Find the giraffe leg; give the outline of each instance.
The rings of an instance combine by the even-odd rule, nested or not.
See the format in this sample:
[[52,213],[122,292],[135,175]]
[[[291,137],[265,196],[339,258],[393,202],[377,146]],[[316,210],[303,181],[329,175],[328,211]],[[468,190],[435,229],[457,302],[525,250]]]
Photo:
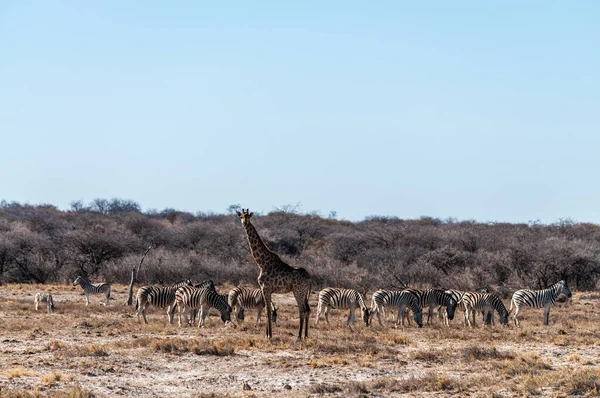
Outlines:
[[298,337],[298,341],[302,339],[302,332],[304,328],[304,338],[308,338],[308,320],[310,309],[308,302],[308,293],[301,288],[296,288],[293,292],[297,302],[299,313],[300,321]]
[[267,325],[266,326],[266,337],[269,339],[273,338],[272,337],[272,320],[271,299],[271,291],[270,291],[263,289],[263,295],[265,300],[266,308]]

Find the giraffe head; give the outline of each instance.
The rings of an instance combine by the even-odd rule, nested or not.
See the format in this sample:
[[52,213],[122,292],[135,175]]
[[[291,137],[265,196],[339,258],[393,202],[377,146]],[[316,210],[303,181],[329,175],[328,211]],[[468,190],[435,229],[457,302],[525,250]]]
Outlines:
[[245,209],[245,211],[242,207],[242,212],[236,212],[240,219],[243,226],[246,226],[253,214],[254,213],[249,212],[249,209]]

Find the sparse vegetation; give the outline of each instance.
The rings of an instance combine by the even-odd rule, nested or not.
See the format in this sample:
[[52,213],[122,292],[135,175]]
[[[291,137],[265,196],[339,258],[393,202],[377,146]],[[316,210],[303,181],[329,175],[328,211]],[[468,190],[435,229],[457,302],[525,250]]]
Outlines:
[[[553,313],[556,320],[547,328],[538,313],[527,312],[523,314],[526,327],[493,327],[465,328],[458,317],[447,328],[437,319],[433,326],[404,328],[356,326],[351,330],[341,322],[346,315],[342,312],[332,313],[332,323],[315,325],[311,320],[311,337],[306,342],[295,344],[297,311],[292,295],[277,297],[281,314],[276,336],[270,342],[263,337],[264,328],[251,325],[236,329],[225,328],[216,314],[208,319],[205,328],[183,327],[168,324],[164,311],[150,310],[148,324],[139,323],[129,307],[118,305],[84,305],[79,292],[71,286],[52,285],[52,292],[63,302],[58,312],[50,316],[34,312],[31,297],[40,286],[8,284],[0,287],[0,332],[3,337],[0,357],[0,396],[52,397],[116,395],[105,386],[112,385],[129,395],[140,395],[144,390],[134,390],[138,379],[159,395],[170,395],[161,389],[172,384],[166,380],[182,377],[195,382],[179,384],[179,395],[199,396],[216,387],[215,396],[238,395],[305,396],[309,394],[322,394],[355,396],[439,393],[451,396],[475,395],[496,396],[596,395],[600,373],[597,359],[600,354],[600,332],[595,321],[600,313],[600,300],[580,299],[581,293],[575,293],[573,301],[556,307]],[[265,374],[250,382],[251,390],[241,392],[243,383],[229,378],[224,382],[219,377],[253,374],[260,375]],[[127,298],[127,286],[115,284],[114,289],[116,300]],[[289,380],[296,380],[289,390],[283,388]],[[204,392],[198,391],[199,384],[205,386]],[[23,390],[23,382],[32,387]],[[222,291],[229,287],[216,286]]]

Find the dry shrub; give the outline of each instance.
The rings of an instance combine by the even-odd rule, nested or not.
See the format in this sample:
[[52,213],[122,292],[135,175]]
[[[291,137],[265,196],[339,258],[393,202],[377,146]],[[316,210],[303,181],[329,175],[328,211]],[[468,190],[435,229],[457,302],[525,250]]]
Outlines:
[[41,376],[40,378],[41,382],[44,386],[49,387],[56,385],[62,378],[63,380],[63,374],[59,371],[54,371],[49,374]]
[[579,370],[572,374],[564,380],[561,387],[563,387],[565,392],[569,395],[576,396],[596,396],[600,395],[600,370],[590,370]]
[[420,350],[409,353],[408,358],[414,360],[426,362],[430,363],[433,362],[445,362],[453,353],[446,350],[434,349],[427,349],[425,350]]
[[62,350],[66,349],[66,346],[62,342],[55,340],[51,340],[48,345],[47,349],[51,351],[55,351]]
[[406,379],[399,379],[385,378],[379,379],[372,384],[372,388],[377,391],[388,392],[399,392],[406,393],[422,391],[431,392],[445,391],[461,389],[459,384],[455,381],[443,375],[438,374],[432,371],[421,377],[410,377]]
[[500,367],[503,373],[510,376],[529,375],[536,375],[543,371],[551,370],[552,369],[551,365],[546,362],[536,355],[521,355],[517,358],[511,359],[507,359],[502,362]]
[[22,377],[34,376],[37,375],[33,372],[29,370],[22,367],[16,367],[18,368],[13,368],[9,369],[6,373],[9,380],[11,380],[15,378]]
[[317,383],[319,384],[314,384],[309,387],[308,391],[312,394],[324,395],[327,394],[333,394],[338,393],[343,391],[344,390],[340,387],[336,385],[324,383]]
[[37,390],[31,391],[31,389],[24,390],[16,389],[10,389],[6,390],[2,389],[0,392],[0,398],[39,398],[43,397],[42,393]]
[[502,359],[514,359],[514,355],[511,353],[498,351],[495,346],[491,348],[472,345],[459,350],[462,358],[468,361],[479,360]]
[[155,351],[171,354],[180,355],[191,352],[197,355],[204,355],[227,356],[234,355],[235,351],[235,347],[230,342],[215,340],[210,341],[197,339],[188,340],[178,339],[161,339],[151,342],[151,348]]

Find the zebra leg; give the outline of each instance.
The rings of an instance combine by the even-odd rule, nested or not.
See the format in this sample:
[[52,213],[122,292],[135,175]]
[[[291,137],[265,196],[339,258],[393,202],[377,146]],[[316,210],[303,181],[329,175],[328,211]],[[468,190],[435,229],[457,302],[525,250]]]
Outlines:
[[433,308],[430,306],[428,310],[428,319],[427,324],[430,325],[433,323]]
[[257,324],[258,326],[261,325],[261,321],[262,313],[263,308],[259,306],[259,308],[257,310]]
[[317,310],[316,319],[316,323],[317,325],[320,321],[320,316],[322,312],[322,306],[320,302],[319,302]]
[[469,308],[470,307],[466,306],[465,313],[465,317],[467,324],[467,326],[471,327],[470,314]]
[[200,328],[204,326],[205,317],[208,315],[209,309],[210,308],[205,308],[205,306],[203,305],[201,305],[199,310],[198,319],[198,328]]
[[177,303],[178,317],[178,326],[181,327],[182,325],[182,319],[183,303]]
[[353,309],[351,306],[349,312],[347,319],[346,324],[349,325],[351,321],[354,321],[353,313]]
[[411,310],[410,309],[408,306],[405,306],[403,313],[403,317],[406,317],[406,321],[408,326],[412,326],[412,323],[410,315]]
[[324,313],[325,319],[327,323],[328,324],[329,324],[328,315],[329,309],[330,309],[329,305],[326,305],[325,308]]
[[383,326],[381,319],[380,311],[378,306],[376,306],[375,309],[375,311],[379,325],[382,326]]
[[86,300],[86,306],[89,305],[90,301],[89,300],[89,296],[88,292],[86,292],[84,291],[85,296]]
[[544,308],[544,325],[548,326],[549,324],[549,319],[550,305],[546,305]]
[[39,303],[36,298],[35,305],[35,310],[38,311],[39,307]]
[[514,322],[517,327],[519,326],[519,322],[518,317],[520,311],[520,307],[516,304],[515,305],[515,312],[513,316]]

